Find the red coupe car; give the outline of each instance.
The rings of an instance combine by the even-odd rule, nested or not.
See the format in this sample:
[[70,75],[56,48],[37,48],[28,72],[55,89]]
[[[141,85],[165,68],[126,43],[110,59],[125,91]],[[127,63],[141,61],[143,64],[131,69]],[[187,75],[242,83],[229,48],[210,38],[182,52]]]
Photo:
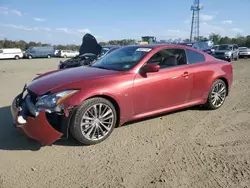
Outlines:
[[193,48],[187,46],[177,45],[162,45],[135,45],[123,47],[111,53],[97,61],[93,64],[86,67],[81,67],[52,71],[36,77],[30,85],[24,87],[23,91],[13,100],[11,109],[15,126],[19,128],[29,137],[38,141],[43,145],[50,145],[54,142],[59,139],[67,138],[70,133],[80,142],[86,145],[96,144],[106,139],[110,135],[114,128],[132,120],[176,110],[196,105],[202,105],[206,108],[214,110],[221,107],[229,93],[233,79],[233,73],[232,64],[228,62],[216,59],[208,54]]

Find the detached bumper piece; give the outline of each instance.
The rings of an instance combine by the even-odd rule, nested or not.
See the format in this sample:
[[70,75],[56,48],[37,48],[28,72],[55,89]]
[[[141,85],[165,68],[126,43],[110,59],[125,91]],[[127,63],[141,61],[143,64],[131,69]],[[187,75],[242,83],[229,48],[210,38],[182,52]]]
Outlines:
[[39,112],[37,111],[28,94],[23,100],[23,95],[24,91],[14,99],[12,103],[11,110],[14,121],[14,125],[27,135],[29,137],[37,141],[42,145],[50,145],[62,137],[63,134],[52,127],[47,120],[45,111]]

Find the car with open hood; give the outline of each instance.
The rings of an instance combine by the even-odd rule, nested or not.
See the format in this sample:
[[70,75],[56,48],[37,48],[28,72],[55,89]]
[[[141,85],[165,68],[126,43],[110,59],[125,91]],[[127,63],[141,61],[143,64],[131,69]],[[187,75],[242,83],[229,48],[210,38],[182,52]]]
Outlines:
[[103,141],[109,137],[115,127],[119,127],[125,123],[130,121],[197,105],[201,105],[211,110],[219,109],[224,103],[229,94],[233,80],[233,73],[232,64],[226,61],[219,60],[197,49],[181,45],[157,45],[138,45],[126,46],[118,49],[98,60],[89,66],[58,70],[54,70],[43,74],[35,78],[29,85],[25,85],[23,89],[12,102],[11,110],[14,121],[14,125],[20,129],[29,137],[37,141],[43,145],[49,145],[59,139],[68,138],[69,133],[80,142],[86,145],[96,144]]
[[90,64],[99,59],[110,53],[119,48],[121,47],[119,46],[103,46],[100,54],[98,55],[91,53],[86,53],[75,57],[67,60],[65,61],[60,61],[59,66],[58,64],[58,69],[73,68],[73,67],[86,66],[90,65]]
[[72,68],[75,67],[85,66],[89,65],[98,59],[99,59],[115,50],[119,48],[121,46],[115,45],[109,45],[101,47],[100,44],[98,44],[95,38],[95,37],[90,34],[85,34],[82,41],[82,44],[79,50],[79,55],[76,55],[78,56],[72,58],[65,61],[60,61],[58,67],[58,69]]

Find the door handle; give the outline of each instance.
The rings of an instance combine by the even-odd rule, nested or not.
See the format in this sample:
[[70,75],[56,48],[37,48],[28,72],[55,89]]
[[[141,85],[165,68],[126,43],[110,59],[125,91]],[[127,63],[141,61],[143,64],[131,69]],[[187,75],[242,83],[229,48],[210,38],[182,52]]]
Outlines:
[[186,77],[190,75],[188,72],[185,72],[181,75],[184,77]]

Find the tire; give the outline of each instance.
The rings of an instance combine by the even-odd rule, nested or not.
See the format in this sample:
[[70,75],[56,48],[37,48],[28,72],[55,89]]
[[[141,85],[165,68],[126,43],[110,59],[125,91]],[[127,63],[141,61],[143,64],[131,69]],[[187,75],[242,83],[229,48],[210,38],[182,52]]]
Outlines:
[[17,54],[14,58],[15,60],[19,60],[19,56]]
[[[219,79],[215,81],[211,87],[207,100],[206,104],[204,105],[207,109],[214,110],[215,110],[221,107],[224,103],[227,96],[228,89],[226,84],[223,80]],[[217,94],[220,93],[220,98],[219,96],[218,99],[222,99],[220,104],[216,103],[217,102],[216,97],[217,96],[219,95]],[[222,87],[224,88],[223,91],[224,92],[219,92],[221,90],[222,91]],[[215,94],[216,92],[216,90],[218,90],[218,92],[219,93]]]
[[233,56],[231,56],[228,60],[228,62],[232,62],[233,60]]
[[[103,141],[110,136],[116,124],[117,118],[117,113],[115,108],[113,104],[109,101],[103,98],[92,98],[85,101],[80,105],[77,108],[73,115],[72,119],[70,123],[70,132],[74,138],[80,142],[84,145],[91,145],[99,143]],[[103,115],[107,114],[106,116],[102,116],[107,118],[112,116],[112,118],[107,119],[103,120],[99,118],[87,119],[94,115],[94,107],[96,104],[97,111],[97,118],[100,114],[98,114],[99,110],[103,108],[101,115]],[[85,121],[85,125],[81,127],[81,122],[82,122]],[[104,123],[105,121],[105,126],[109,129],[105,129],[105,127],[100,122]],[[105,108],[109,110],[106,111],[111,113],[106,114]],[[88,114],[89,110],[93,111],[89,113]],[[100,108],[99,109],[101,103],[102,107]],[[109,121],[109,125],[107,125],[108,123],[107,122]],[[89,131],[91,133],[88,135]],[[88,118],[84,118],[84,117],[88,117]],[[96,134],[98,135],[94,135],[94,133]]]
[[67,58],[67,56],[65,55],[62,57]]
[[235,59],[237,62],[239,58],[238,54]]
[[48,53],[47,58],[51,58],[51,55],[49,54]]
[[32,59],[32,56],[30,55],[28,55],[28,59]]

